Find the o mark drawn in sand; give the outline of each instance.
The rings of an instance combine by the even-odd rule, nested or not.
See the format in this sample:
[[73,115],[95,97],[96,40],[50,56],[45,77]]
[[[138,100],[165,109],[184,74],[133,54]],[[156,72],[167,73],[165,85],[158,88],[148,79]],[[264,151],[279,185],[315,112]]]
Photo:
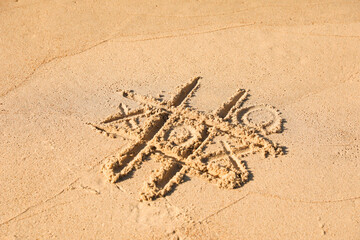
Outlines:
[[239,89],[233,96],[218,109],[212,113],[203,113],[188,107],[188,103],[200,86],[201,77],[196,77],[186,84],[179,87],[170,100],[159,99],[148,96],[138,95],[132,91],[120,91],[124,97],[137,101],[141,107],[132,110],[123,104],[119,105],[119,112],[110,116],[98,124],[91,124],[96,130],[110,137],[116,138],[118,136],[130,138],[134,141],[130,146],[124,149],[116,155],[108,157],[102,165],[101,170],[108,180],[113,183],[120,181],[131,172],[139,167],[145,161],[151,158],[161,163],[160,169],[152,171],[150,178],[145,184],[140,194],[140,200],[150,200],[164,196],[177,185],[181,183],[186,174],[194,175],[216,184],[222,188],[234,188],[239,187],[248,181],[249,173],[244,163],[241,159],[247,155],[259,152],[265,156],[270,155],[276,156],[282,153],[282,149],[262,136],[281,131],[282,119],[278,110],[268,105],[261,105],[242,108],[242,104],[246,99],[248,94],[246,90]]

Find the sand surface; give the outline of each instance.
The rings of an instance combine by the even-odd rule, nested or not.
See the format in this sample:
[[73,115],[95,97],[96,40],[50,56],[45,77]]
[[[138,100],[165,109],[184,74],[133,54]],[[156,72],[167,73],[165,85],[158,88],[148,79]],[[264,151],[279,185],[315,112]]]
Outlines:
[[0,0],[0,239],[360,239],[360,1],[162,1]]

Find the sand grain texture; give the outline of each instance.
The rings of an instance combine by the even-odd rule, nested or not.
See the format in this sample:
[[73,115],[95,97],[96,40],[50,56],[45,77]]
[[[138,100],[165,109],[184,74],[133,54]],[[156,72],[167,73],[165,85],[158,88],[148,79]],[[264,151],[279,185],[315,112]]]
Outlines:
[[[360,239],[360,114],[360,69],[360,1],[296,1],[206,2],[196,1],[174,2],[85,1],[4,0],[0,4],[0,239]],[[123,160],[126,166],[120,170],[130,174],[109,183],[109,176],[117,175],[116,164],[120,165],[118,154],[134,147],[134,141],[141,145],[137,151],[144,151],[143,157],[130,168],[132,156]],[[141,144],[144,139],[156,147],[186,158],[203,146],[200,142],[218,131],[224,131],[199,152],[199,161],[174,161],[174,156],[165,156]],[[270,155],[257,144],[256,154],[241,154],[241,144],[254,143],[254,138],[267,144]],[[233,132],[235,145],[229,142],[227,128],[241,128]],[[198,88],[196,83],[178,89],[196,76],[201,76]],[[203,159],[214,151],[221,156],[213,160]],[[136,117],[130,121],[121,121],[128,114]],[[156,124],[164,121],[177,124],[165,124],[162,129]],[[219,127],[222,120],[231,125]]]

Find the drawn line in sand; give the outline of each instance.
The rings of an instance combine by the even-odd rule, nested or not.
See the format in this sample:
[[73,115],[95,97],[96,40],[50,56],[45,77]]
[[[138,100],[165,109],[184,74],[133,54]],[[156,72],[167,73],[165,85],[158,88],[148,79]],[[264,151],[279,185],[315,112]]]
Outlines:
[[114,114],[97,124],[90,124],[96,130],[110,137],[126,137],[133,140],[132,144],[115,155],[108,157],[102,165],[101,170],[108,180],[113,183],[120,181],[131,172],[139,167],[147,159],[153,159],[161,164],[160,168],[152,172],[149,179],[144,185],[140,194],[140,200],[151,200],[164,196],[176,186],[181,183],[186,174],[194,175],[216,184],[222,188],[234,188],[239,187],[248,181],[249,172],[241,159],[247,155],[259,152],[265,156],[270,155],[276,156],[283,153],[278,146],[262,136],[261,134],[269,134],[281,131],[282,119],[279,112],[274,108],[267,105],[262,105],[242,108],[243,103],[246,99],[248,94],[246,90],[240,89],[226,102],[218,109],[212,113],[203,113],[189,107],[188,103],[200,86],[201,77],[196,77],[186,84],[178,87],[170,100],[158,99],[148,96],[138,95],[132,91],[120,90],[119,92],[125,97],[136,101],[140,104],[140,108],[131,110],[123,104],[119,104],[119,112]]

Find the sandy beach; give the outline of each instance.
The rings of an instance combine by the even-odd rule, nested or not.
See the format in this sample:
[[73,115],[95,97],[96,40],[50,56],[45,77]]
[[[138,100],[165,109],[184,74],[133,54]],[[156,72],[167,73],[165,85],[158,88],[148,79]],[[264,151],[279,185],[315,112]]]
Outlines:
[[0,8],[0,240],[38,239],[345,239],[360,240],[360,1],[175,1],[1,0]]

